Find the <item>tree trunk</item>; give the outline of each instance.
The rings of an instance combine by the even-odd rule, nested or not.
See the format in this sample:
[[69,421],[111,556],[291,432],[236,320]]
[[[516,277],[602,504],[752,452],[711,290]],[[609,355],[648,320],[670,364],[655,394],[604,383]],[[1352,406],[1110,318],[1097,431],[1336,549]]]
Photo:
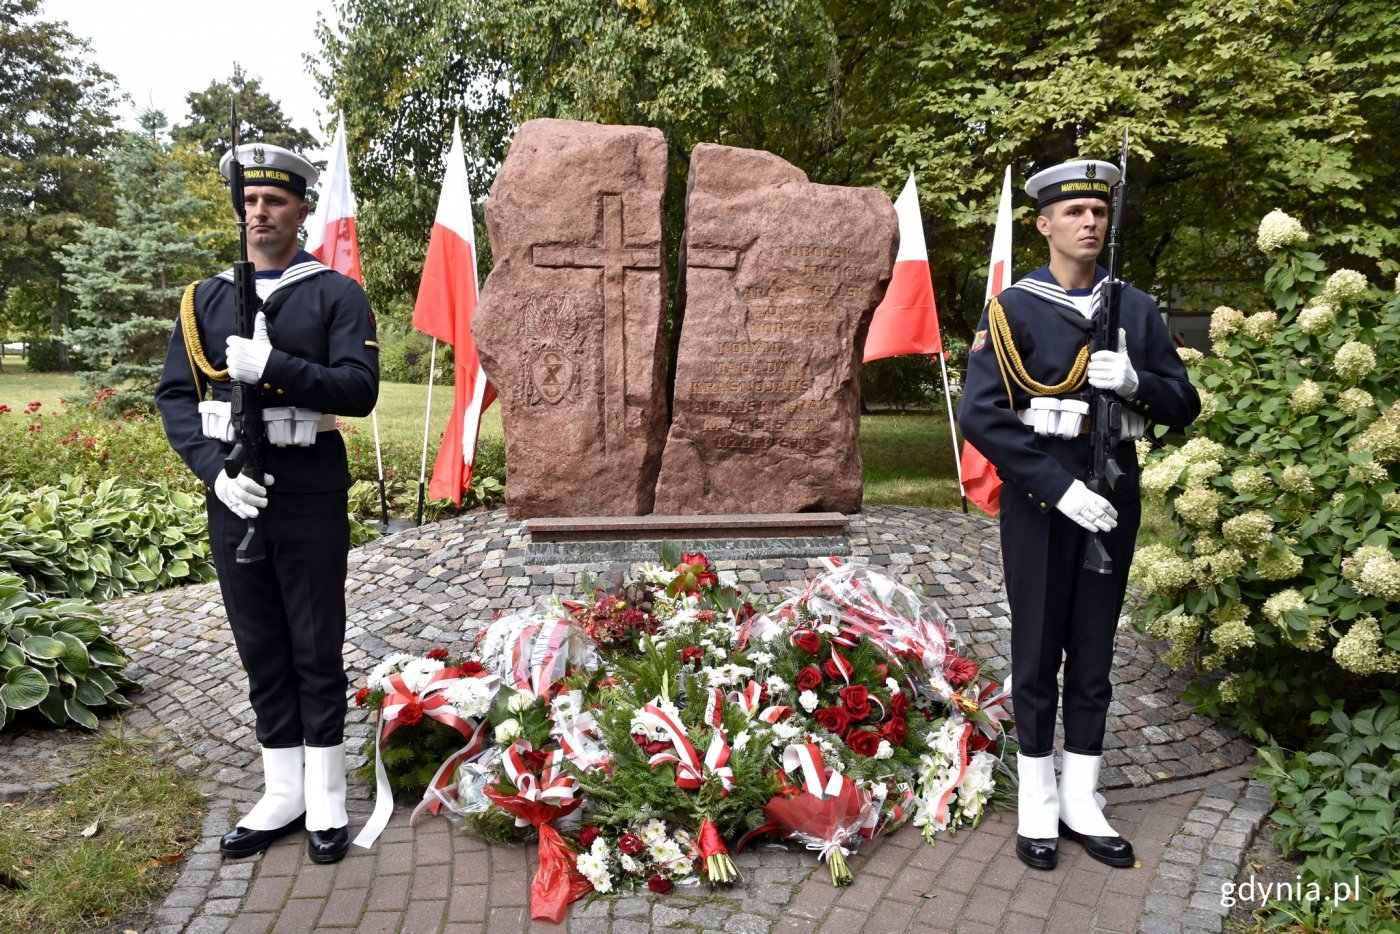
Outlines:
[[69,318],[69,311],[71,300],[68,292],[60,286],[57,300],[50,313],[50,326],[51,334],[57,343],[57,364],[60,371],[67,372],[71,370],[65,334]]

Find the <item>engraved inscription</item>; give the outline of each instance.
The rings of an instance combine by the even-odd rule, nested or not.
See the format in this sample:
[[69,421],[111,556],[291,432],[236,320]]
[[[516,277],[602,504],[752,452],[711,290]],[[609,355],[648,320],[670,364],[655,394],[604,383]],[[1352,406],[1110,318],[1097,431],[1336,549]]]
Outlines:
[[525,387],[527,404],[573,402],[577,400],[580,369],[578,365],[582,341],[576,308],[566,295],[548,295],[531,299],[525,310],[527,346],[522,383]]

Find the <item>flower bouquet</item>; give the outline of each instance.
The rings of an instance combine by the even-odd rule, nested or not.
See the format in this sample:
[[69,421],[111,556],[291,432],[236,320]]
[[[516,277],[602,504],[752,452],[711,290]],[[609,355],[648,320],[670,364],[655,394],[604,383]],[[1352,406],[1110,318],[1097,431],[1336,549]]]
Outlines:
[[797,778],[800,784],[786,787],[765,806],[764,812],[773,828],[802,843],[828,862],[832,884],[838,886],[849,885],[853,878],[845,858],[859,840],[873,804],[870,794],[848,777],[837,771],[825,769],[819,748],[813,742],[790,745],[782,754],[785,773]]

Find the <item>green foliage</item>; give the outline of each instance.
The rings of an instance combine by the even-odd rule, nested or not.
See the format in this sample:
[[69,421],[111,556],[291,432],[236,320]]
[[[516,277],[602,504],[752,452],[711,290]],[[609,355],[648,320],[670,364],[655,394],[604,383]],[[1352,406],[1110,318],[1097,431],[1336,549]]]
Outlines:
[[150,409],[182,293],[189,282],[201,278],[214,262],[209,235],[200,231],[207,204],[187,190],[186,163],[173,159],[155,135],[164,124],[164,116],[149,110],[141,116],[145,133],[128,133],[113,155],[110,170],[116,194],[116,222],[112,227],[86,221],[79,227],[79,239],[65,247],[67,282],[75,298],[75,315],[80,323],[71,330],[71,339],[97,367],[83,376],[83,384],[94,392],[105,387],[113,391],[106,402],[110,411]]
[[[1275,842],[1286,851],[1306,857],[1298,872],[1304,885],[1314,882],[1329,896],[1336,881],[1361,879],[1363,891],[1344,901],[1319,900],[1313,907],[1315,929],[1380,930],[1382,922],[1400,922],[1400,844],[1395,835],[1397,790],[1400,786],[1400,693],[1381,691],[1381,702],[1348,716],[1339,705],[1313,713],[1313,724],[1332,728],[1310,752],[1289,753],[1274,743],[1259,752],[1265,763],[1254,774],[1273,785]],[[1275,922],[1287,917],[1287,906],[1276,906]]]
[[59,372],[86,368],[86,361],[82,354],[68,350],[62,341],[46,337],[37,337],[26,340],[28,350],[27,367],[30,372]]
[[23,578],[29,587],[40,593],[101,600],[131,592],[143,592],[213,579],[214,572],[207,539],[203,498],[155,484],[119,487],[111,477],[90,487],[82,478],[64,477],[61,485],[19,489],[0,485],[0,567]]
[[56,726],[71,721],[90,730],[98,727],[97,709],[109,706],[126,706],[127,702],[119,692],[139,687],[122,673],[130,659],[104,631],[101,611],[86,602],[50,598],[33,591],[20,576],[0,571],[0,728],[7,726],[23,711],[35,709]]
[[[400,725],[380,746],[380,752],[396,801],[401,804],[412,806],[419,802],[443,762],[463,747],[463,737],[458,731],[426,716],[421,722],[410,726]],[[363,750],[366,761],[355,774],[369,788],[376,786],[375,748],[377,744],[373,735],[366,740]]]
[[1400,670],[1400,486],[1396,485],[1400,448],[1400,297],[1367,287],[1360,273],[1339,270],[1322,283],[1317,258],[1295,241],[1281,245],[1269,280],[1282,311],[1246,315],[1222,305],[1212,317],[1213,357],[1190,360],[1191,376],[1202,392],[1203,412],[1181,449],[1162,449],[1150,456],[1141,476],[1145,492],[1163,502],[1174,523],[1174,543],[1142,550],[1132,573],[1152,596],[1150,631],[1173,642],[1168,663],[1230,672],[1224,681],[1202,688],[1207,703],[1234,703],[1261,738],[1267,731],[1296,742],[1305,737],[1287,734],[1319,696],[1355,704],[1374,701],[1385,674]]
[[194,782],[179,775],[166,751],[145,743],[128,740],[119,735],[103,735],[77,749],[83,766],[74,779],[48,795],[8,804],[0,814],[0,852],[7,857],[0,875],[0,929],[15,931],[121,930],[129,925],[113,925],[114,920],[142,910],[167,891],[175,876],[161,867],[175,868],[198,838],[203,800]]
[[432,338],[420,331],[391,319],[384,319],[379,323],[378,338],[380,346],[380,377],[382,382],[405,383],[419,385],[427,385],[431,363],[435,372],[434,386],[452,386],[454,382],[453,348],[439,341],[435,363],[432,358]]
[[[415,514],[418,493],[417,482],[422,455],[421,439],[416,443],[406,439],[396,439],[386,434],[381,436],[381,454],[391,515],[411,515]],[[381,513],[378,489],[378,469],[373,432],[342,424],[341,431],[346,444],[351,475],[355,483],[350,493],[351,513],[376,522]],[[503,499],[506,474],[505,447],[503,441],[495,438],[479,438],[471,483],[463,496],[462,509],[494,509]],[[449,500],[428,500],[425,506],[425,520],[433,521],[449,514],[454,508]],[[431,473],[434,461],[431,449],[426,469]]]
[[205,90],[189,92],[186,96],[190,122],[173,126],[170,134],[176,143],[196,148],[215,164],[232,146],[229,121],[231,100],[236,104],[240,143],[260,142],[283,147],[298,153],[304,153],[319,146],[316,138],[306,129],[294,127],[282,110],[281,105],[263,90],[259,78],[248,74],[238,63],[234,63],[233,74],[227,81],[212,81]]

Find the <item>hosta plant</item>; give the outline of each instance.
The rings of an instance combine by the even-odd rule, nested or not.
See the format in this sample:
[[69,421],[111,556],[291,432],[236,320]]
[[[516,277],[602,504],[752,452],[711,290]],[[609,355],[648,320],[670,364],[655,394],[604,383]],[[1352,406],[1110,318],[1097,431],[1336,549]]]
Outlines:
[[71,721],[92,730],[98,726],[97,710],[107,706],[125,706],[127,702],[120,692],[138,687],[122,673],[130,659],[103,630],[101,612],[90,604],[74,600],[50,598],[27,589],[23,580],[14,574],[0,572],[0,727],[7,726],[23,711],[35,709],[57,726]]

